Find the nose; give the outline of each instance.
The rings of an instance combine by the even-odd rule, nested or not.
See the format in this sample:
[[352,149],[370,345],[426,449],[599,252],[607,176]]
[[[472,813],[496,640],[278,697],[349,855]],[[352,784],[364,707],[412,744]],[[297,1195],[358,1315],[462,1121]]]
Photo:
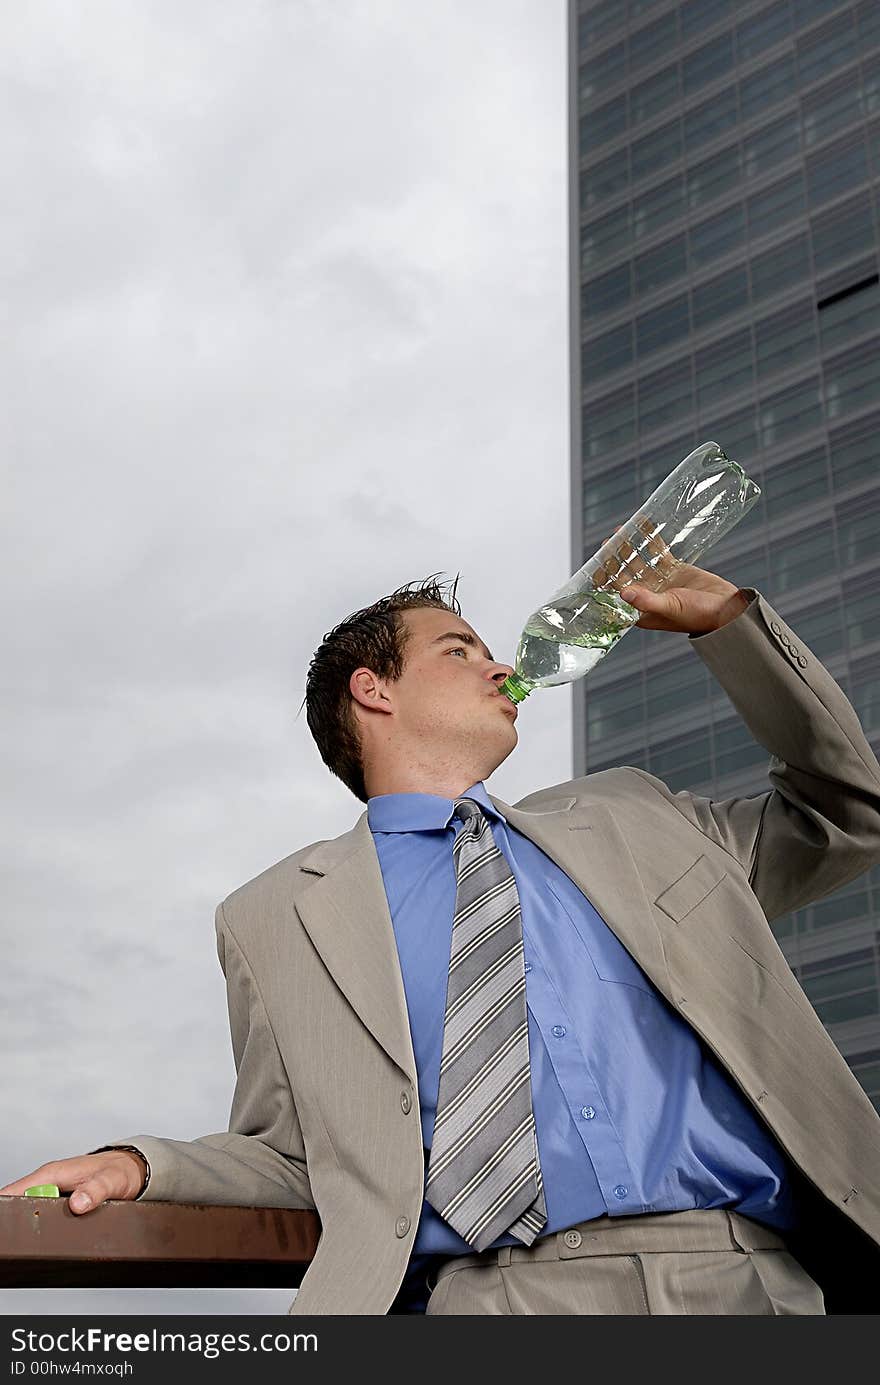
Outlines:
[[500,685],[507,677],[513,675],[514,669],[511,665],[503,664],[501,665],[496,665],[496,671],[492,673],[491,677],[493,681]]

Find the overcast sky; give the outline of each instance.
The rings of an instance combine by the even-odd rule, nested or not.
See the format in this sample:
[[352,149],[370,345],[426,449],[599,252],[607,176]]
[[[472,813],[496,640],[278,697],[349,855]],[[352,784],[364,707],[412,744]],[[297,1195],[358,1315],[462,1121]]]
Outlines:
[[[309,658],[327,630],[350,613],[412,578],[460,572],[461,611],[500,658],[512,659],[523,619],[569,576],[565,6],[562,0],[33,0],[4,7],[0,21],[0,142],[7,209],[1,223],[5,498],[2,539],[5,924],[2,931],[0,1187],[47,1161],[141,1132],[183,1139],[226,1129],[235,1074],[212,918],[217,901],[281,857],[352,827],[363,807],[323,765],[299,710]],[[488,783],[505,802],[572,775],[570,688],[536,693],[521,709],[518,748]],[[99,1295],[5,1292],[0,1311],[85,1311]],[[275,1292],[223,1302],[223,1311],[284,1311],[293,1294]],[[126,1307],[204,1311],[190,1296],[123,1295]]]

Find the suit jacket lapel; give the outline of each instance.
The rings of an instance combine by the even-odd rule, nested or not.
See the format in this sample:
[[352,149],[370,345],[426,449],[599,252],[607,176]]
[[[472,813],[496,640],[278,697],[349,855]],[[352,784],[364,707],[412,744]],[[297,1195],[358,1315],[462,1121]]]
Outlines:
[[[418,1085],[404,988],[394,933],[375,845],[365,811],[351,831],[332,841],[320,844],[300,862],[300,871],[315,880],[298,894],[296,908],[321,958],[364,1024],[400,1068]],[[606,805],[579,803],[575,797],[550,800],[529,811],[519,810],[490,795],[491,801],[515,829],[529,838],[563,869],[591,901],[599,914],[669,1000],[672,989],[659,930],[625,838]]]

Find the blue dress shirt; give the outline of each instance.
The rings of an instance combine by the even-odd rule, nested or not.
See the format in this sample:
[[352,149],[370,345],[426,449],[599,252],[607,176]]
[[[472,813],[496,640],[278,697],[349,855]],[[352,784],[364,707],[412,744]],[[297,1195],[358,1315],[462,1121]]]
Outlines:
[[[482,804],[496,843],[514,872],[522,912],[532,1096],[547,1212],[543,1236],[595,1217],[726,1207],[778,1229],[792,1228],[796,1217],[784,1153],[702,1040],[665,1000],[573,881],[532,841],[509,825],[492,803],[481,782],[461,794]],[[452,815],[453,800],[430,794],[403,793],[375,796],[368,801],[368,820],[375,842],[399,954],[417,1068],[422,1132],[427,1167],[435,1117],[456,884],[451,842],[464,825]],[[423,1268],[436,1257],[449,1258],[473,1249],[424,1201],[406,1282],[423,1285]],[[492,1246],[522,1244],[505,1233]]]

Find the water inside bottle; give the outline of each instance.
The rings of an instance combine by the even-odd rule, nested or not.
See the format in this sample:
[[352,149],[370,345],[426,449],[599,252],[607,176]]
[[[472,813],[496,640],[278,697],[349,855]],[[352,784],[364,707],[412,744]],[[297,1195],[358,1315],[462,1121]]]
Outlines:
[[516,668],[523,681],[533,686],[549,686],[574,680],[590,671],[607,653],[639,618],[640,613],[615,593],[592,589],[568,598],[566,602],[543,606],[530,617],[525,627],[517,649]]

